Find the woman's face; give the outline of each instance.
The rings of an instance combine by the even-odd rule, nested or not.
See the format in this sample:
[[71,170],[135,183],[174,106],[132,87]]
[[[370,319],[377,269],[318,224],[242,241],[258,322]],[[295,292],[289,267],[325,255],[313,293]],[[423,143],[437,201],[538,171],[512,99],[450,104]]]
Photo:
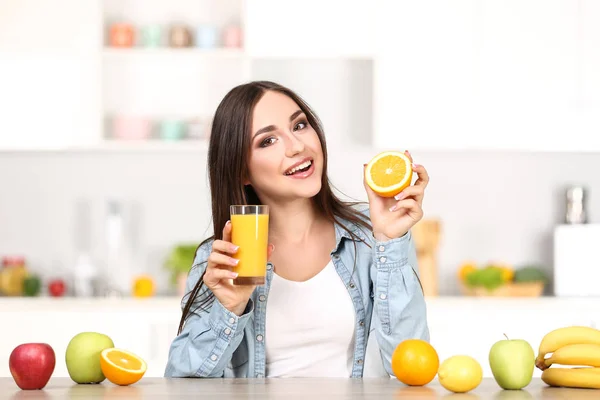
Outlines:
[[321,179],[323,168],[323,155],[320,141],[316,132],[308,122],[306,116],[294,101],[285,95],[277,92],[267,91],[256,105],[253,112],[248,169],[249,175],[246,182],[251,184],[261,200],[281,201],[314,197],[321,189]]

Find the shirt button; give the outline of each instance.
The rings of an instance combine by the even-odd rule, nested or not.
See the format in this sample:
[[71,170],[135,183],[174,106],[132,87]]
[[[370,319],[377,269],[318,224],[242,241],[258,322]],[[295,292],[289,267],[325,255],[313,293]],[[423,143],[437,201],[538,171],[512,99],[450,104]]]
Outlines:
[[272,264],[268,263],[270,264],[267,264],[267,270],[271,270],[272,268]]
[[382,258],[381,256],[379,260],[381,263],[385,263],[386,261],[386,257],[382,256]]
[[260,342],[264,341],[263,340],[263,336],[259,334],[259,335],[256,336],[256,340]]
[[362,320],[360,320],[359,323],[360,326],[364,326],[364,321]]
[[359,365],[363,363],[363,361],[364,360],[361,359],[357,360],[357,364],[359,364]]
[[349,285],[349,287],[353,289],[354,287],[355,289],[355,285],[352,281]]
[[229,335],[231,333],[231,329],[230,328],[226,328],[224,331],[225,335]]
[[213,354],[211,357],[211,359],[212,361],[216,361],[217,359],[217,355]]
[[259,301],[264,302],[266,300],[266,296],[264,295],[260,295],[259,297]]
[[388,296],[384,293],[380,294],[380,299],[385,300],[387,297]]
[[385,248],[382,244],[380,247],[379,245],[379,251],[382,252],[386,249]]
[[235,322],[235,320],[232,316],[229,320],[230,325],[231,324],[234,324]]

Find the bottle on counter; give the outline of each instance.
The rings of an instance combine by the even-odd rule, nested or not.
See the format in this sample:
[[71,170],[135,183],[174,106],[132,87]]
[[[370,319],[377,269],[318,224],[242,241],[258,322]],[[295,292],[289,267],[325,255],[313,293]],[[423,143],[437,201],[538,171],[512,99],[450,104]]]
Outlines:
[[566,198],[567,202],[565,220],[566,224],[583,224],[587,223],[588,218],[586,210],[586,191],[584,187],[580,186],[572,186],[567,189],[566,194]]

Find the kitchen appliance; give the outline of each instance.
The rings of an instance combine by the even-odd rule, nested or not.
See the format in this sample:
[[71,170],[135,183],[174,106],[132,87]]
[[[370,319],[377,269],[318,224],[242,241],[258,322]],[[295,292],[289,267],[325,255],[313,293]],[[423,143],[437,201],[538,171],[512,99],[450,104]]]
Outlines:
[[600,244],[600,224],[565,224],[556,226],[554,232],[554,290],[555,296],[566,297],[600,296],[600,260],[598,256],[598,248]]

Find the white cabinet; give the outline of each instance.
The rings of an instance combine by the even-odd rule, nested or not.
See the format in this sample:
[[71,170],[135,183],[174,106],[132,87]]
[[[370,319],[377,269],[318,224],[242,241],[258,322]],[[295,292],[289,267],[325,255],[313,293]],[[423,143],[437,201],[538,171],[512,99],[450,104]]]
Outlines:
[[100,28],[101,14],[98,1],[60,0],[49,2],[34,0],[13,1],[9,0],[0,0],[0,101],[0,149],[60,148],[66,145],[82,145],[94,140],[100,129],[100,50],[101,34]]
[[[503,1],[485,0],[481,2],[478,59],[479,70],[477,111],[480,117],[479,133],[488,137],[490,147],[524,150],[563,150],[568,144],[566,138],[576,133],[578,97],[578,3],[571,0],[509,0]],[[584,143],[573,143],[580,146]]]
[[581,74],[581,86],[582,128],[582,132],[586,137],[586,141],[594,141],[594,148],[600,148],[600,46],[600,2],[596,0],[580,0],[581,6],[580,10],[581,20]]
[[380,2],[376,12],[373,103],[374,133],[374,146],[389,149],[447,148],[473,146],[483,140],[478,130],[479,116],[473,111],[476,106],[477,90],[477,56],[479,16],[476,11],[476,0],[462,0],[450,1],[428,0],[424,1]]
[[[571,140],[581,123],[580,113],[581,67],[579,30],[581,25],[580,11],[577,3],[569,0],[493,1],[460,0],[454,1],[429,0],[417,2],[384,2],[376,15],[374,99],[374,144],[379,148],[440,149],[584,150],[590,150],[589,140]],[[587,88],[588,97],[594,97],[599,91]],[[598,30],[590,20],[588,31]],[[598,48],[589,42],[589,51]]]
[[355,0],[305,0],[300,2],[273,0],[247,0],[245,4],[245,45],[248,55],[253,57],[300,58],[333,58],[337,57],[362,58],[371,56],[373,34],[373,19],[374,5],[370,2]]
[[[169,301],[170,306],[166,307],[159,301],[150,300],[147,305],[142,301],[137,302],[127,300],[121,303],[99,299],[86,304],[85,300],[79,301],[67,299],[45,303],[42,299],[24,303],[26,309],[0,304],[0,315],[4,326],[11,328],[4,330],[2,344],[0,348],[0,359],[8,360],[11,352],[19,344],[33,342],[42,342],[50,344],[53,348],[56,356],[55,377],[69,377],[65,360],[66,348],[72,337],[81,332],[92,331],[106,334],[112,339],[116,347],[128,350],[142,357],[147,363],[148,368],[145,377],[160,377],[164,376],[170,345],[176,334],[181,314],[177,300]],[[7,362],[0,364],[0,376],[10,376]]]

